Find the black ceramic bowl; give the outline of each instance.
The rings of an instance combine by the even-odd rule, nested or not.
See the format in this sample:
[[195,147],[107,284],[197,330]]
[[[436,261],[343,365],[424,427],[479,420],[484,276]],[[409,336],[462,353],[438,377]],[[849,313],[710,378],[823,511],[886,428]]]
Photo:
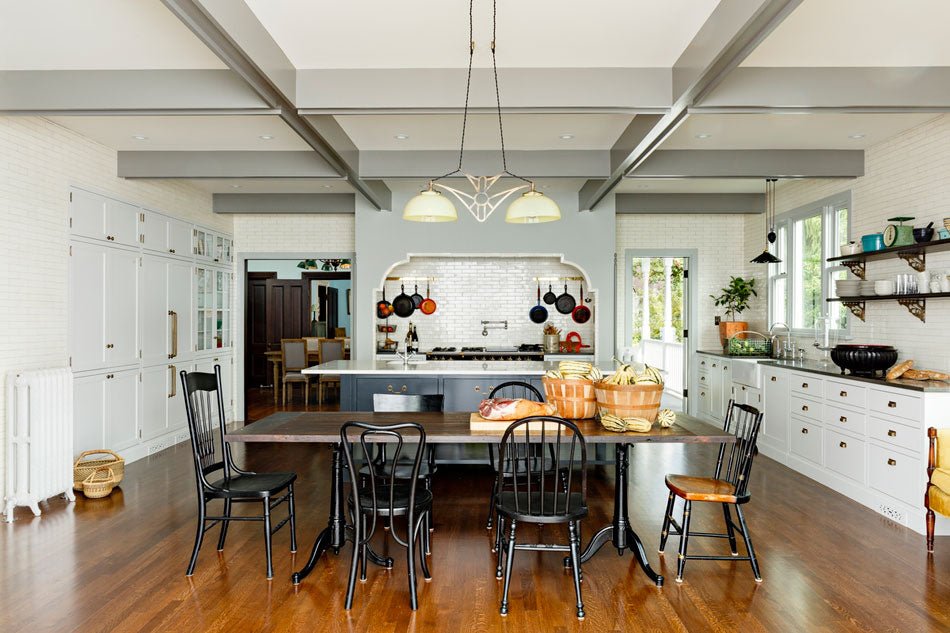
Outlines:
[[877,345],[838,345],[831,352],[832,361],[841,368],[843,375],[847,369],[854,375],[876,377],[879,372],[883,372],[892,366],[897,361],[898,352],[893,346]]
[[913,234],[914,238],[917,243],[929,242],[932,238],[934,233],[934,228],[913,228]]

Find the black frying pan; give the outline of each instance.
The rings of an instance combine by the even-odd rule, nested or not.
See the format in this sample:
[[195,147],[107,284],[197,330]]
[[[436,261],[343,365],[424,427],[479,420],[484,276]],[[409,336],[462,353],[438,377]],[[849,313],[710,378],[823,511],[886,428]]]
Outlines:
[[549,291],[544,294],[543,299],[545,303],[549,305],[554,304],[557,299],[557,296],[553,291],[550,283],[549,286]]
[[591,310],[584,304],[583,287],[584,286],[580,285],[579,304],[572,312],[572,318],[576,323],[581,324],[588,322],[591,316]]
[[424,298],[418,291],[418,284],[415,284],[415,288],[414,293],[411,297],[415,308],[419,308],[424,299]]
[[565,283],[564,293],[558,296],[555,302],[555,306],[559,313],[564,314],[571,314],[576,305],[576,302],[572,295],[568,294],[567,290],[567,286]]
[[377,318],[382,319],[387,319],[393,312],[393,305],[387,301],[385,295],[385,286],[383,286],[382,300],[376,303]]
[[411,297],[405,293],[404,285],[401,285],[401,292],[392,302],[394,313],[401,318],[406,318],[412,315],[415,310],[415,305]]
[[548,312],[546,308],[541,305],[541,300],[540,285],[539,283],[537,293],[538,301],[537,305],[532,307],[529,313],[529,317],[532,322],[537,324],[544,323],[548,317]]

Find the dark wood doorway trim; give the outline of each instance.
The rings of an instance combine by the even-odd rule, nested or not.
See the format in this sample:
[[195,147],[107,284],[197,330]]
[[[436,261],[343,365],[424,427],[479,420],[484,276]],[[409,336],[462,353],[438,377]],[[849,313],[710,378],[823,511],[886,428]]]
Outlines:
[[246,272],[244,313],[245,317],[244,340],[244,372],[245,385],[259,386],[268,384],[273,381],[267,378],[273,374],[267,371],[267,363],[263,359],[263,352],[267,350],[266,341],[267,332],[266,311],[266,295],[260,293],[265,292],[265,281],[277,278],[277,272]]

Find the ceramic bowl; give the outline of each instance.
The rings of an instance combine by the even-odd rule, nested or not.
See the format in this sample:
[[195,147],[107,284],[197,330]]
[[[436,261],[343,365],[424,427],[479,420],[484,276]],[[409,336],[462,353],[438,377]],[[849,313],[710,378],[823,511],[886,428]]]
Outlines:
[[870,234],[862,236],[862,247],[864,252],[870,252],[884,249],[883,238],[883,233],[877,233],[875,234]]
[[883,280],[874,282],[874,293],[877,295],[890,295],[894,294],[895,290],[895,282],[890,280]]
[[931,241],[933,237],[935,230],[932,228],[914,228],[913,231],[914,238],[917,243],[922,243]]
[[849,242],[848,244],[844,244],[840,246],[840,255],[843,256],[855,255],[861,253],[862,249],[861,245],[856,242]]

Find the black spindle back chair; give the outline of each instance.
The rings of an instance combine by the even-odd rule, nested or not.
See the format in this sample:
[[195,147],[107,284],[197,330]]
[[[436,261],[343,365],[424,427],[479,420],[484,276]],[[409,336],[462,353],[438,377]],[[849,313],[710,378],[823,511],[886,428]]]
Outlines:
[[[583,434],[572,421],[553,416],[533,416],[516,421],[507,428],[501,440],[497,484],[499,492],[496,504],[499,534],[508,522],[509,531],[504,570],[504,589],[500,612],[504,616],[508,611],[508,597],[514,550],[570,551],[575,586],[577,617],[583,619],[585,615],[581,596],[580,521],[588,515],[587,498],[587,449]],[[569,533],[569,545],[535,544],[516,544],[516,528],[518,521],[544,524],[567,523]],[[503,547],[497,547],[496,577],[502,576]],[[545,446],[553,447],[553,458],[550,465],[545,457]]]
[[[196,538],[186,575],[192,576],[205,532],[221,522],[218,551],[223,550],[230,521],[263,521],[265,528],[265,545],[268,579],[273,578],[271,536],[289,521],[291,533],[291,551],[296,552],[295,520],[293,486],[297,476],[294,472],[258,473],[242,470],[235,465],[229,444],[224,441],[225,419],[221,383],[220,366],[215,364],[214,373],[188,372],[182,370],[180,374],[193,452],[198,498],[198,522]],[[263,515],[259,517],[231,517],[231,502],[263,502]],[[271,529],[270,511],[285,500],[288,505],[288,516]],[[207,516],[207,503],[214,499],[222,499],[224,504],[222,516]],[[216,441],[220,443],[222,458],[217,457]],[[222,476],[218,480],[210,477],[219,471]],[[284,490],[288,491],[275,499]]]
[[[384,463],[381,472],[386,474],[361,480],[352,486],[348,504],[353,519],[354,545],[344,609],[351,609],[357,569],[359,567],[361,580],[366,580],[369,542],[375,534],[377,521],[381,517],[386,518],[386,528],[398,544],[407,548],[408,578],[412,611],[417,609],[415,562],[416,541],[421,537],[423,546],[427,546],[428,532],[423,526],[432,505],[432,492],[426,489],[416,489],[423,453],[426,447],[426,435],[423,427],[415,423],[380,425],[351,421],[342,426],[340,434],[347,467],[353,473],[359,457],[365,463],[373,459],[370,444],[384,442],[396,443],[390,460]],[[397,465],[404,448],[406,431],[416,436],[409,441],[418,445],[408,477],[400,477],[397,472]],[[393,520],[397,516],[406,516],[406,539],[400,538]],[[420,552],[421,567],[426,580],[431,579],[424,553]],[[353,430],[359,431],[358,441],[354,443]]]
[[[735,436],[735,443],[720,444],[714,475],[710,478],[671,474],[666,476],[666,484],[670,492],[661,532],[659,552],[663,553],[668,536],[672,533],[680,535],[680,542],[676,581],[681,583],[686,560],[749,560],[756,580],[761,582],[758,564],[741,506],[751,500],[748,486],[753,461],[756,454],[756,444],[763,416],[760,411],[749,405],[729,401],[724,426],[725,431]],[[726,533],[693,532],[689,530],[692,501],[721,503],[725,519]],[[727,538],[731,548],[732,556],[687,556],[689,536]],[[672,517],[676,496],[685,500],[682,526]],[[747,557],[738,557],[735,530],[741,531],[747,550]],[[739,521],[738,526],[733,522],[730,507],[734,505]]]

